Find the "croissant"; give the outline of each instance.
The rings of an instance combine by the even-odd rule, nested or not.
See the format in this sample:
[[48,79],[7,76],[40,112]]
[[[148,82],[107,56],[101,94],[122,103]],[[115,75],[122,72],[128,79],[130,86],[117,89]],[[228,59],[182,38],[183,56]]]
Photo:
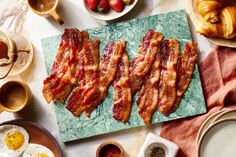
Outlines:
[[236,37],[236,6],[226,6],[228,7],[224,7],[220,12],[219,18],[220,22],[215,24],[214,24],[207,22],[202,21],[204,22],[199,23],[199,26],[197,26],[197,32],[198,32],[203,35],[210,37],[218,37],[227,39],[231,39]]
[[222,5],[225,0],[195,0],[195,3],[197,7],[197,9],[199,13],[203,18],[206,22],[214,23],[218,23],[220,21],[220,17],[219,16],[222,6]]

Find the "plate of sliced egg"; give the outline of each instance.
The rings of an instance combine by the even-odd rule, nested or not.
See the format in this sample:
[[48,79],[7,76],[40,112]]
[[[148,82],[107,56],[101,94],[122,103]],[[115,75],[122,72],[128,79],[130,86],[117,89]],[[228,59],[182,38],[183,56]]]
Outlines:
[[1,124],[0,125],[0,157],[62,157],[62,152],[59,145],[55,139],[47,130],[32,122],[24,120],[14,120],[12,121],[5,122]]

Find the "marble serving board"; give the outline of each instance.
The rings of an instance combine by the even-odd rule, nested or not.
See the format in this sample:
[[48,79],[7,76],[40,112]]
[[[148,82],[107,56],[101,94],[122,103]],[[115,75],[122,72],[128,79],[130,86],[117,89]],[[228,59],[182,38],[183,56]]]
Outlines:
[[[181,44],[181,51],[187,42],[192,40],[185,10],[181,10],[172,12],[126,21],[105,26],[93,29],[87,29],[91,39],[98,39],[101,41],[100,48],[100,55],[102,55],[104,47],[108,42],[123,38],[127,40],[127,49],[131,61],[137,55],[139,43],[147,30],[152,29],[160,32],[167,38],[177,38]],[[104,101],[92,113],[90,118],[87,118],[84,113],[79,117],[75,117],[65,108],[65,104],[55,103],[55,110],[57,118],[57,121],[62,142],[66,142],[108,133],[144,126],[143,121],[138,114],[138,110],[136,102],[139,93],[138,92],[133,100],[132,111],[128,122],[124,124],[124,123],[117,121],[112,118],[113,98],[113,89],[111,86]],[[159,112],[155,112],[152,119],[152,123],[158,123],[202,114],[206,112],[205,103],[197,63],[196,65],[191,82],[186,92],[181,101],[179,108],[168,116],[164,116]],[[46,65],[48,76],[51,72],[51,68],[60,42],[61,35],[42,39],[41,42],[44,55],[44,60]]]

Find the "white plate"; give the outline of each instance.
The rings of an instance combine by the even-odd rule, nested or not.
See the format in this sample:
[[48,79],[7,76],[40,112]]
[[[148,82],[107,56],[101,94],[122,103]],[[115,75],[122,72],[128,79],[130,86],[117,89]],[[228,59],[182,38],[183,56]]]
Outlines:
[[202,124],[198,132],[197,137],[197,143],[199,143],[199,141],[203,134],[211,125],[214,121],[216,117],[222,113],[223,111],[224,113],[224,110],[221,110],[217,111],[208,117],[206,119]]
[[198,147],[198,157],[235,157],[236,151],[236,135],[235,137],[236,129],[236,119],[224,119],[226,120],[222,120],[218,121],[210,126],[204,133],[201,139],[200,140]]
[[214,120],[214,122],[225,119],[234,118],[236,119],[236,109],[228,109],[230,110],[225,110],[227,111],[223,112],[215,117]]
[[[196,5],[194,4],[194,0],[189,0],[188,3],[187,11],[192,21],[196,28],[197,26],[198,28],[199,23],[205,23],[205,22],[198,12],[197,9]],[[230,39],[232,40],[220,38],[214,38],[206,37],[207,39],[213,43],[218,44],[216,45],[231,47],[236,48],[236,39]],[[232,0],[233,4],[234,6],[235,4],[234,0],[233,2]]]
[[106,13],[101,13],[94,11],[90,10],[85,3],[86,3],[85,0],[83,0],[84,4],[83,2],[84,6],[90,15],[94,18],[99,20],[108,21],[113,20],[125,15],[126,14],[133,9],[136,4],[137,4],[138,0],[133,0],[132,4],[128,5],[125,5],[124,10],[121,12],[117,12],[110,8],[110,10]]

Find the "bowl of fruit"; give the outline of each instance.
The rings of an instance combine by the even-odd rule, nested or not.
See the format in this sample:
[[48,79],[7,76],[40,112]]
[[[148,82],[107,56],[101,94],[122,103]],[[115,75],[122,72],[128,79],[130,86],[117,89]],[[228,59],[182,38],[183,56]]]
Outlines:
[[89,14],[94,18],[100,20],[107,21],[116,19],[126,14],[133,9],[136,4],[137,4],[138,0],[84,0],[84,5]]

